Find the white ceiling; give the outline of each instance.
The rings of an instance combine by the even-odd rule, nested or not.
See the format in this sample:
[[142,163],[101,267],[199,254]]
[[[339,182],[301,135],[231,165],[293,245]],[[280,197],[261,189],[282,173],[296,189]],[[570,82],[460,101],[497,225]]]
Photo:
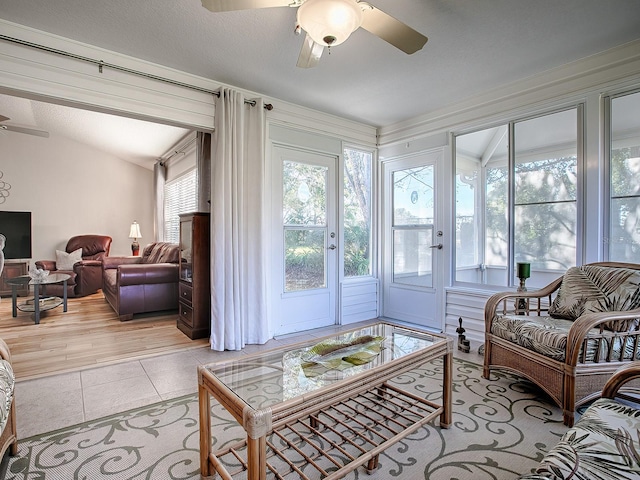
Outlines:
[[286,7],[219,13],[213,13],[203,8],[199,0],[0,0],[0,15],[3,19],[212,79],[224,83],[376,126],[384,126],[429,113],[500,86],[640,38],[640,0],[369,0],[372,4],[429,37],[429,41],[421,51],[409,56],[362,29],[357,30],[346,42],[325,53],[315,69],[299,69],[296,63],[303,37],[294,35],[295,9]]

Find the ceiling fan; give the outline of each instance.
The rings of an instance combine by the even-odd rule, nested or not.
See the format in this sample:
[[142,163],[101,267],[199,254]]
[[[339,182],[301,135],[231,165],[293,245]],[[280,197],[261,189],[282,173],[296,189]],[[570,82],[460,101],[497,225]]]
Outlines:
[[410,27],[366,2],[357,0],[202,0],[202,5],[210,11],[215,12],[277,7],[298,7],[296,33],[304,30],[306,34],[296,66],[303,68],[309,68],[317,65],[325,47],[332,47],[343,43],[357,28],[361,27],[408,54],[416,53],[424,46],[428,38]]
[[9,131],[28,134],[48,138],[49,136],[49,132],[41,130],[25,127],[20,127],[20,126],[1,124],[5,122],[11,119],[10,118],[2,115],[0,115],[0,132]]

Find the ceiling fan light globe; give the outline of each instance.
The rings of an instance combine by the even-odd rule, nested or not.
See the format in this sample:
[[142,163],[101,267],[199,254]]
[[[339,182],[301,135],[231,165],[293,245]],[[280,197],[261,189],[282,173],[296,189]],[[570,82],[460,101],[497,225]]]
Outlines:
[[317,43],[324,46],[335,46],[342,43],[362,24],[363,16],[362,9],[355,0],[306,0],[297,10],[297,20],[303,30]]

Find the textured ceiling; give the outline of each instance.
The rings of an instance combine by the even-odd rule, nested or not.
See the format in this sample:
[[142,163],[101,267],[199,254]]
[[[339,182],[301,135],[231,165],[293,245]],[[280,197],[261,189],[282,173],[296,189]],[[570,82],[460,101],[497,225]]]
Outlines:
[[295,67],[303,36],[294,36],[295,9],[286,7],[219,13],[213,13],[203,8],[199,0],[0,0],[0,18],[205,77],[210,79],[376,126],[384,126],[429,113],[500,86],[640,38],[640,0],[369,0],[372,4],[428,36],[430,40],[421,51],[409,56],[362,29],[357,30],[346,42],[325,53],[316,68],[300,69]]

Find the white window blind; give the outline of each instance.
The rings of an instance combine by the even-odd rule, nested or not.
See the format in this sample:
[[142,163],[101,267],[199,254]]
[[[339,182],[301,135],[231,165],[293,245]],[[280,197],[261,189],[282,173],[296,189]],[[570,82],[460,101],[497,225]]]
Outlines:
[[197,171],[195,168],[165,184],[164,190],[165,196],[164,241],[174,243],[179,243],[179,214],[193,212],[197,210]]

